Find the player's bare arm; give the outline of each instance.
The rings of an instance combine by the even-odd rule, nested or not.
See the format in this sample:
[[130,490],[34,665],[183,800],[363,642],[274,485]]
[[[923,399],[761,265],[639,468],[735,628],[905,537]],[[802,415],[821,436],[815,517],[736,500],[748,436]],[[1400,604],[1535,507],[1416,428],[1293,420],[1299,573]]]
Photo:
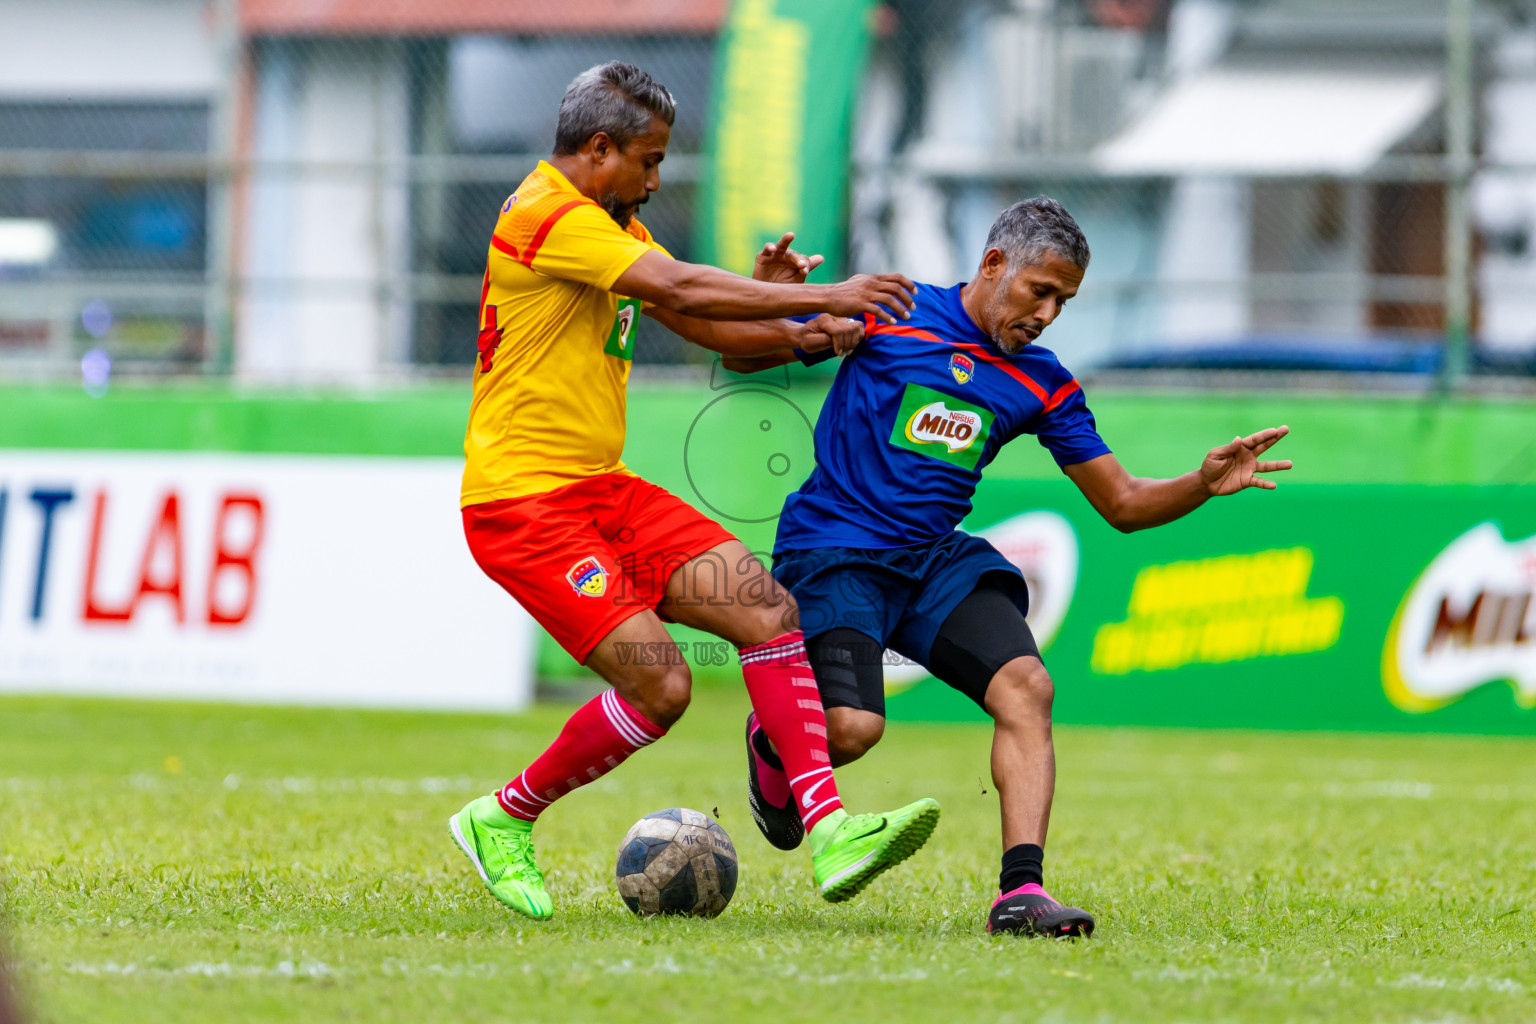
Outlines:
[[1289,432],[1287,425],[1266,429],[1210,450],[1198,468],[1175,478],[1159,479],[1133,477],[1111,453],[1063,469],[1105,520],[1121,532],[1129,532],[1163,525],[1190,513],[1211,497],[1234,494],[1247,488],[1274,489],[1277,483],[1261,475],[1292,469],[1291,460],[1260,460],[1261,456]]
[[863,337],[863,325],[857,321],[822,314],[805,323],[782,319],[758,321],[714,321],[688,316],[658,307],[646,307],[646,314],[688,341],[725,356],[725,368],[740,372],[751,372],[793,361],[793,349],[812,352],[833,348],[839,355],[851,351]]
[[716,320],[755,320],[826,312],[844,316],[872,315],[890,325],[907,318],[913,306],[913,281],[900,274],[858,275],[840,283],[825,285],[800,284],[786,285],[755,281],[714,267],[683,262],[654,251],[639,257],[614,283],[613,291],[686,315]]

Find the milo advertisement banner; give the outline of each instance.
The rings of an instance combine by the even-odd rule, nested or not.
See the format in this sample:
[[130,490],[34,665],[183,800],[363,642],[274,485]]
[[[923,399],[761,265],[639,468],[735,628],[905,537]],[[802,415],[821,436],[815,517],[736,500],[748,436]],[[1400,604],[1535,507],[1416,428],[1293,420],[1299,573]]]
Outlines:
[[[1001,481],[983,484],[967,526],[990,539],[1030,580],[1030,621],[1056,683],[1056,720],[1074,723],[1228,727],[1536,733],[1536,486],[1282,485],[1280,489],[1212,500],[1189,517],[1160,528],[1123,536],[1103,523],[1069,482]],[[887,670],[891,717],[928,720],[982,717],[971,702],[911,665],[891,664]]]

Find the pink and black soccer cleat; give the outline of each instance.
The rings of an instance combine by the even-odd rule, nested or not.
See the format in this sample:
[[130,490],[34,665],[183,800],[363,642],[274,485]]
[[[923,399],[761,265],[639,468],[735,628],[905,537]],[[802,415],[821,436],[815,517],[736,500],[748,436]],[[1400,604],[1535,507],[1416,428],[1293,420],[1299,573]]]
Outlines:
[[793,850],[802,843],[805,832],[788,779],[782,768],[771,766],[758,751],[754,736],[759,730],[756,712],[748,715],[746,730],[746,744],[748,752],[748,786],[749,806],[755,822],[770,844],[781,850]]
[[1037,884],[1029,883],[1005,894],[1000,894],[994,902],[988,915],[987,930],[990,934],[1006,933],[1061,938],[1090,937],[1095,927],[1094,918],[1083,910],[1062,905]]

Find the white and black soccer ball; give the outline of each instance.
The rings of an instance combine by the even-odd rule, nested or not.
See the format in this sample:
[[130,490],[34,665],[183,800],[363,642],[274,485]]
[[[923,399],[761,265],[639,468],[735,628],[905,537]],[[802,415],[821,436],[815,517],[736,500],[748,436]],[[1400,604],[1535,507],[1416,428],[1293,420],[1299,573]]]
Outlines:
[[683,808],[672,808],[648,814],[629,829],[620,844],[616,869],[618,893],[630,910],[639,915],[674,914],[715,917],[727,907],[736,887],[738,871],[737,853],[728,834],[706,814]]

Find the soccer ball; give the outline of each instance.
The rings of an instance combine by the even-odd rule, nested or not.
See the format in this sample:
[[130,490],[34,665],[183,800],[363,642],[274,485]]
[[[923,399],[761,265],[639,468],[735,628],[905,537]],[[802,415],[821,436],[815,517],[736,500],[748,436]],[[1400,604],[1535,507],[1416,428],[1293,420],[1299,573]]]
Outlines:
[[726,908],[736,888],[738,868],[735,846],[721,826],[705,814],[685,808],[670,808],[647,815],[628,830],[619,847],[616,872],[618,892],[629,909],[638,915],[675,914],[715,917]]

